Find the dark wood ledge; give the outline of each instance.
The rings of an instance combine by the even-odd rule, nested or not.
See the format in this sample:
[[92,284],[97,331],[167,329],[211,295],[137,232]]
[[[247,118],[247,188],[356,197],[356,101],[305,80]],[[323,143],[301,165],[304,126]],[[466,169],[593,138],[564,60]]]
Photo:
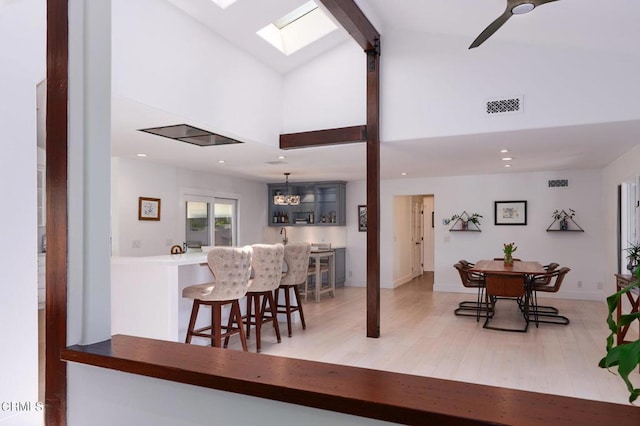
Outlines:
[[63,360],[215,389],[371,418],[406,424],[446,424],[573,425],[593,425],[614,424],[618,426],[640,424],[640,408],[629,405],[615,404],[480,385],[353,367],[178,343],[120,335],[116,335],[110,340],[86,346],[72,346],[61,351]]

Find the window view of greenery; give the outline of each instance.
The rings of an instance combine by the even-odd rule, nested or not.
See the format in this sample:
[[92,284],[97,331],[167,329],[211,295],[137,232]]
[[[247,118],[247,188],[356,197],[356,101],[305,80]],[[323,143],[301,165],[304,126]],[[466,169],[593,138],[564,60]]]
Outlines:
[[215,223],[215,246],[233,246],[234,242],[233,239],[233,204],[215,203],[215,218],[214,216]]
[[205,202],[190,202],[192,201],[186,203],[186,210],[187,214],[186,225],[186,243],[189,248],[199,248],[202,246],[210,245],[209,216],[209,203]]

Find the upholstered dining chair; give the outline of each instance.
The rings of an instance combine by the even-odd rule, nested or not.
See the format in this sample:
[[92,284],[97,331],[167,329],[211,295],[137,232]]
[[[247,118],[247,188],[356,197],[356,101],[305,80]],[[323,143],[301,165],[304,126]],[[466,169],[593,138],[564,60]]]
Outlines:
[[454,309],[454,314],[458,316],[475,316],[478,322],[480,318],[480,312],[486,308],[483,299],[485,284],[483,274],[472,273],[470,269],[474,264],[465,260],[461,260],[453,266],[459,273],[463,286],[467,288],[473,288],[477,289],[477,301],[463,301],[459,303],[458,308]]
[[281,281],[284,255],[284,244],[277,244],[255,244],[251,246],[253,250],[252,263],[253,276],[250,280],[247,294],[247,301],[245,321],[247,338],[249,338],[251,325],[255,325],[256,343],[256,352],[261,352],[261,334],[262,324],[272,322],[276,334],[277,342],[282,342],[277,317],[277,311],[273,295],[274,291],[279,287]]
[[[214,247],[207,254],[208,265],[215,278],[214,282],[190,286],[183,289],[182,297],[193,299],[193,306],[187,331],[185,343],[191,343],[192,337],[196,336],[211,339],[211,346],[220,347],[222,337],[226,338],[223,345],[226,349],[230,335],[239,334],[243,350],[247,352],[247,345],[243,327],[242,318],[238,300],[246,294],[249,284],[253,249],[249,245],[241,248],[225,247]],[[211,306],[211,325],[195,329],[199,309],[201,305]],[[231,305],[227,326],[222,326],[222,306]]]
[[563,267],[559,269],[553,269],[542,275],[537,275],[533,277],[532,294],[533,299],[529,315],[533,316],[536,324],[543,323],[568,325],[571,321],[565,316],[559,315],[558,309],[550,306],[539,306],[537,302],[537,293],[542,292],[553,293],[558,292],[566,275],[571,269],[567,267]]
[[[309,265],[309,257],[312,246],[308,243],[290,243],[284,247],[284,261],[287,271],[280,281],[280,285],[275,292],[275,303],[277,307],[277,312],[286,315],[288,332],[288,336],[292,337],[292,313],[299,312],[301,322],[303,330],[306,329],[306,325],[301,300],[299,287],[306,284]],[[281,290],[284,294],[284,304],[279,304],[279,296]],[[291,290],[293,290],[295,299],[295,306],[291,302]]]

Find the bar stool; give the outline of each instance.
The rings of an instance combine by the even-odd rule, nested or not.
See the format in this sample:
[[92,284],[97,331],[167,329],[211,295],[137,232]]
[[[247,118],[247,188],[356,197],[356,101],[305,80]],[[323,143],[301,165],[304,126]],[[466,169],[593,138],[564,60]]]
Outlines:
[[[307,243],[293,243],[285,246],[284,251],[284,261],[287,267],[287,272],[282,278],[279,286],[275,293],[275,301],[277,308],[277,313],[285,314],[287,319],[288,337],[292,337],[292,314],[297,311],[300,315],[303,330],[306,329],[306,325],[300,295],[299,286],[307,283],[307,272],[309,265],[309,258],[311,245]],[[285,305],[279,304],[279,297],[280,289],[284,291]],[[290,289],[293,289],[295,298],[296,305],[291,304]]]
[[[249,282],[253,249],[249,245],[241,248],[223,247],[214,247],[208,252],[207,259],[208,265],[215,278],[214,282],[190,286],[183,289],[182,296],[193,299],[193,305],[185,343],[190,343],[193,336],[203,337],[211,339],[211,346],[220,347],[222,337],[225,337],[224,345],[226,349],[230,335],[239,334],[241,340],[243,351],[247,351],[247,346],[238,299],[244,296],[247,292]],[[195,326],[200,305],[206,305],[211,307],[211,325],[195,329]],[[222,325],[222,308],[226,305],[231,305],[227,327]]]
[[255,324],[256,340],[256,351],[261,352],[261,328],[263,323],[272,322],[274,327],[278,344],[281,340],[277,316],[276,304],[272,293],[279,287],[281,281],[284,252],[284,246],[279,243],[274,245],[262,244],[256,244],[252,245],[253,252],[252,261],[253,277],[250,281],[247,293],[247,306],[245,319],[247,339],[250,337],[250,327]]

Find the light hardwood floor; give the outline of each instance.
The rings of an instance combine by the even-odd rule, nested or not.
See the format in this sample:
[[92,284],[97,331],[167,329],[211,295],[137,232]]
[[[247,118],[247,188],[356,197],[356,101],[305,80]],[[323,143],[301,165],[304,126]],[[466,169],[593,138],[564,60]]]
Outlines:
[[[527,333],[511,333],[484,329],[474,318],[453,316],[453,310],[461,300],[473,300],[474,295],[458,293],[432,293],[433,277],[429,273],[393,290],[381,289],[381,338],[366,338],[366,292],[364,288],[338,288],[335,299],[324,295],[320,303],[308,302],[303,305],[308,329],[302,330],[299,322],[294,324],[293,337],[287,337],[286,323],[280,323],[283,343],[277,344],[272,326],[263,325],[262,353],[280,356],[391,371],[408,374],[503,387],[617,403],[628,404],[628,394],[621,378],[596,366],[604,352],[607,330],[605,320],[607,307],[600,302],[540,298],[539,303],[557,306],[572,321],[569,326],[541,324],[538,329],[532,324]],[[522,320],[513,301],[498,301],[497,320],[513,325]],[[44,340],[40,338],[40,400],[44,402]],[[229,347],[240,351],[240,340],[234,335]],[[635,370],[631,380],[636,386],[640,386],[640,374]],[[39,310],[39,324],[43,336],[44,310]],[[253,333],[249,341],[249,351],[255,351],[255,337]]]
[[[527,333],[514,333],[484,329],[473,317],[454,317],[453,310],[461,300],[473,300],[474,295],[458,293],[432,293],[432,275],[425,275],[393,290],[381,289],[381,338],[367,338],[365,323],[365,289],[348,287],[337,290],[336,297],[323,296],[321,303],[308,302],[303,305],[308,328],[303,331],[299,323],[295,325],[292,338],[287,337],[286,323],[280,323],[283,343],[277,344],[272,326],[264,325],[261,353],[432,377],[617,403],[628,404],[628,393],[620,377],[596,366],[604,352],[607,330],[605,320],[607,307],[600,302],[552,299],[540,299],[538,303],[557,306],[572,321],[569,326],[542,324],[537,328],[532,324]],[[496,308],[503,321],[515,323],[522,320],[513,301],[500,299]],[[230,344],[231,349],[240,349],[239,339],[234,335]],[[633,384],[640,385],[640,375],[636,370],[632,377]],[[249,351],[255,351],[255,339],[253,333],[249,341]]]

